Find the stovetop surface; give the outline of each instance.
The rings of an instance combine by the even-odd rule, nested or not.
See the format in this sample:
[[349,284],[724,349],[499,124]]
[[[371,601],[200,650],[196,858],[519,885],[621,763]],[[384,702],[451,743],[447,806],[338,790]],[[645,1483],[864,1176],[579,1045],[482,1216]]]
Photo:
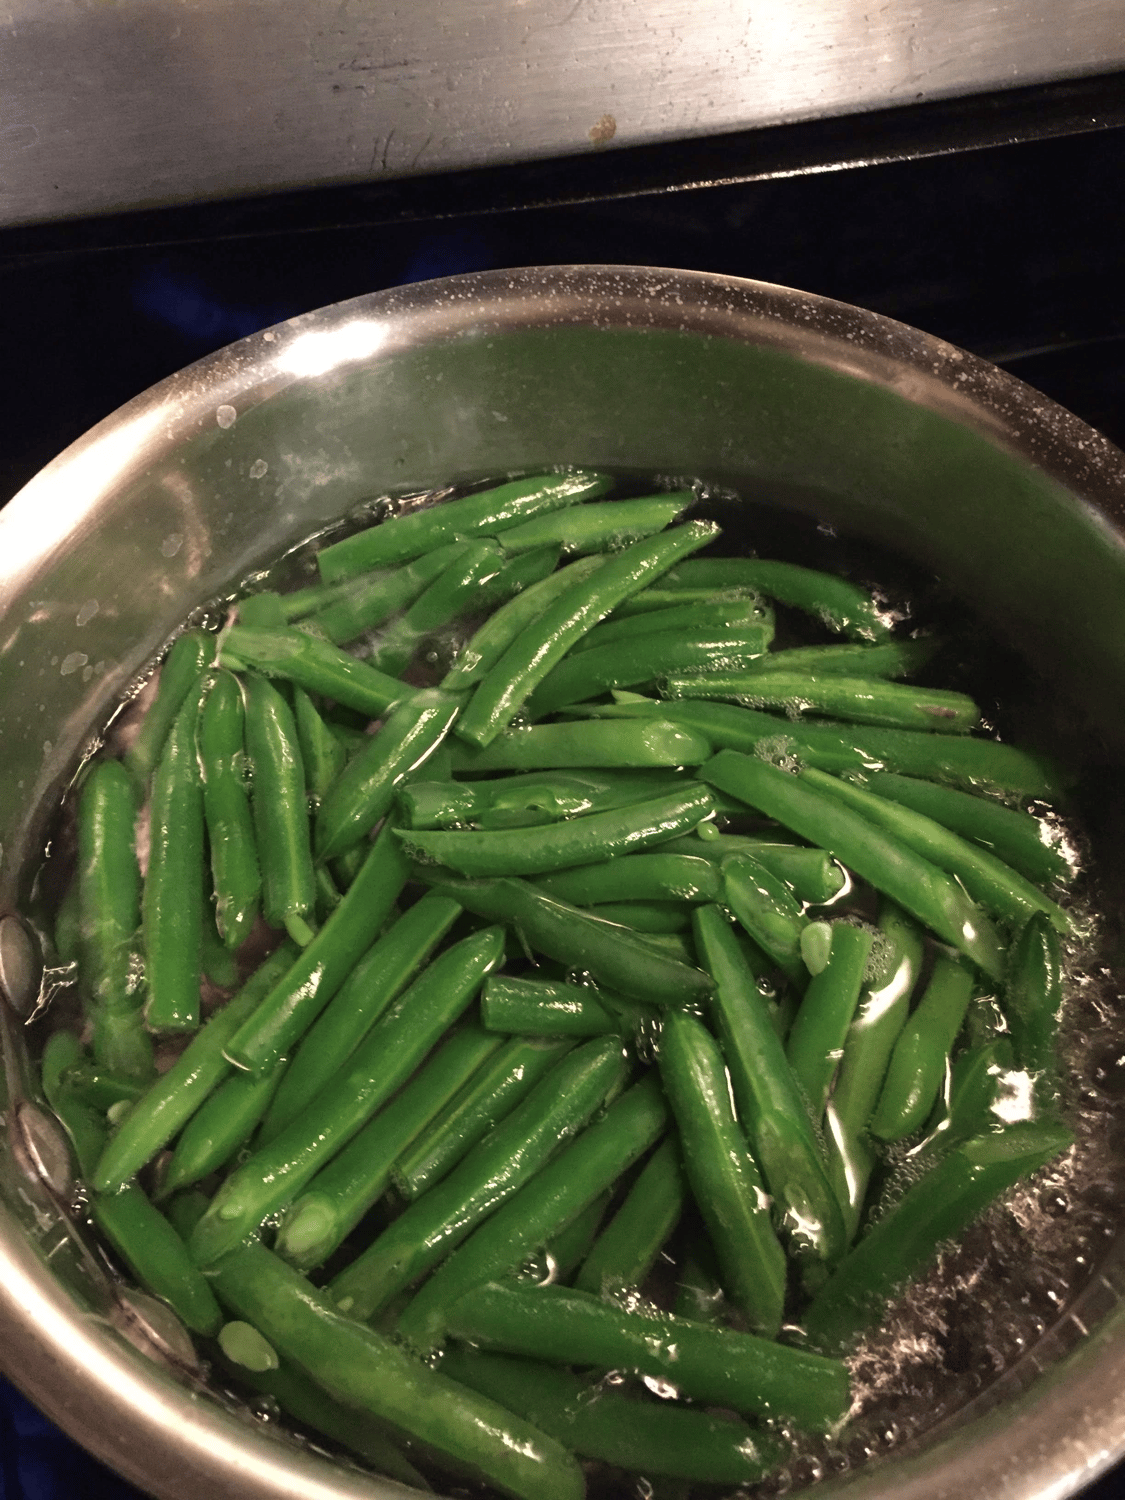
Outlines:
[[[364,292],[457,272],[540,263],[593,262],[654,264],[715,271],[781,283],[862,305],[908,322],[999,363],[1125,445],[1125,129],[1114,129],[861,168],[505,212],[466,213],[379,223],[311,221],[295,194],[291,214],[273,217],[266,229],[235,233],[221,205],[195,214],[191,230],[117,248],[104,220],[59,229],[39,254],[0,235],[0,340],[8,375],[0,411],[0,504],[85,429],[150,384],[231,341],[289,316]],[[0,1387],[0,1500],[120,1500],[137,1494],[47,1424],[13,1389]],[[1125,1473],[1117,1472],[1092,1487],[1088,1500],[1108,1500],[1125,1492]]]

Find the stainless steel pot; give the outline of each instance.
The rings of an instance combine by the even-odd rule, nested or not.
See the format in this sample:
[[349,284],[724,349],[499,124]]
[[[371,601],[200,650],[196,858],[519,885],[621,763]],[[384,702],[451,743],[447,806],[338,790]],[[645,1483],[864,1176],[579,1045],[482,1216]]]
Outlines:
[[[141,395],[57,458],[0,514],[0,914],[18,905],[39,860],[47,811],[122,692],[187,614],[367,496],[566,462],[596,468],[698,477],[791,507],[890,546],[944,577],[1053,678],[1059,692],[1118,753],[1125,745],[1125,456],[1075,418],[987,364],[886,318],[790,290],[703,274],[645,269],[577,267],[479,274],[372,296],[310,314],[238,343]],[[7,1147],[0,1159],[0,1363],[33,1400],[100,1457],[159,1497],[372,1497],[406,1493],[289,1445],[136,1350],[146,1340],[101,1298],[92,1269],[60,1231],[52,1200],[27,1180],[28,1136],[9,1107]],[[1068,1314],[975,1410],[922,1445],[825,1487],[903,1498],[1068,1496],[1125,1452],[1125,1272],[1114,1253]],[[9,1088],[20,1087],[13,1027],[9,1026]]]

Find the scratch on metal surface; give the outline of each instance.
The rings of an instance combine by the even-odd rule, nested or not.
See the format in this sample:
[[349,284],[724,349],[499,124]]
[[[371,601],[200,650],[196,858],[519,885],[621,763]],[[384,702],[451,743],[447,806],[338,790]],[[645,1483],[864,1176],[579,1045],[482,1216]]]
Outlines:
[[411,161],[410,168],[412,170],[416,167],[419,161],[434,139],[434,133],[431,131],[419,147]]

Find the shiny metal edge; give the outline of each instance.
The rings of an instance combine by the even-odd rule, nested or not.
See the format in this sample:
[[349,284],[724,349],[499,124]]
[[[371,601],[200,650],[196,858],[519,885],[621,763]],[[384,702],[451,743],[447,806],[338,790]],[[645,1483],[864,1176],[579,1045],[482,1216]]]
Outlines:
[[[296,382],[319,379],[384,350],[517,326],[594,323],[606,327],[670,328],[769,341],[961,417],[1085,495],[1119,525],[1125,520],[1125,456],[1079,420],[1010,376],[925,334],[859,309],[783,288],[696,273],[625,267],[561,267],[485,273],[365,297],[303,316],[211,356],[133,400],[50,463],[0,514],[0,639],[5,595],[49,564],[51,552],[39,541],[45,507],[53,507],[60,529],[78,528],[106,494],[135,479],[184,438],[215,422],[220,408],[236,401],[243,410]],[[202,1487],[222,1500],[265,1494],[311,1500],[408,1493],[388,1481],[363,1480],[311,1453],[289,1452],[213,1403],[177,1385],[77,1308],[0,1204],[0,1329],[7,1367],[30,1398],[107,1462],[168,1500]],[[986,1492],[996,1500],[1067,1495],[1125,1453],[1125,1346],[1120,1308],[1069,1357],[1003,1412],[986,1414],[940,1443],[950,1483],[936,1488],[930,1466],[914,1455],[894,1456],[821,1488],[929,1500]],[[1106,1435],[1091,1453],[1090,1432]]]
[[373,1486],[371,1476],[303,1448],[245,1414],[226,1409],[216,1400],[178,1383],[158,1365],[140,1356],[104,1319],[82,1309],[56,1279],[7,1206],[0,1201],[0,1343],[8,1376],[60,1426],[126,1478],[165,1500],[197,1494],[212,1500],[238,1500],[264,1495],[283,1500],[393,1500],[419,1493],[386,1479]]
[[361,182],[672,141],[1114,71],[1125,65],[1125,39],[1117,0],[963,0],[953,9],[937,0],[864,7],[847,0],[720,0],[703,8],[679,3],[656,8],[621,0],[485,0],[451,13],[441,0],[388,8],[315,0],[303,6],[278,6],[266,0],[201,0],[187,7],[170,1],[12,0],[0,36],[0,223],[12,225],[319,185]]

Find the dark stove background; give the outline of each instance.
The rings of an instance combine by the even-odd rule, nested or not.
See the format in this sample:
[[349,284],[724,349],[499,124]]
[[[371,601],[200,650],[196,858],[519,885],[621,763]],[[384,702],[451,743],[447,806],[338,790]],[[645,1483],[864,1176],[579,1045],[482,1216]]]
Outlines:
[[[515,210],[472,212],[363,224],[363,201],[292,194],[266,214],[238,215],[221,205],[195,207],[190,216],[52,226],[48,235],[0,234],[0,343],[6,374],[0,406],[0,505],[65,445],[133,395],[184,365],[246,334],[297,313],[378,288],[457,272],[538,263],[583,262],[643,263],[717,271],[791,285],[890,314],[991,359],[1047,393],[1125,447],[1125,131],[1119,128],[858,168]],[[124,1500],[139,1493],[86,1456],[0,1381],[0,1500]],[[1088,1491],[1089,1500],[1125,1495],[1125,1473],[1112,1474]],[[455,201],[471,199],[462,176]]]

